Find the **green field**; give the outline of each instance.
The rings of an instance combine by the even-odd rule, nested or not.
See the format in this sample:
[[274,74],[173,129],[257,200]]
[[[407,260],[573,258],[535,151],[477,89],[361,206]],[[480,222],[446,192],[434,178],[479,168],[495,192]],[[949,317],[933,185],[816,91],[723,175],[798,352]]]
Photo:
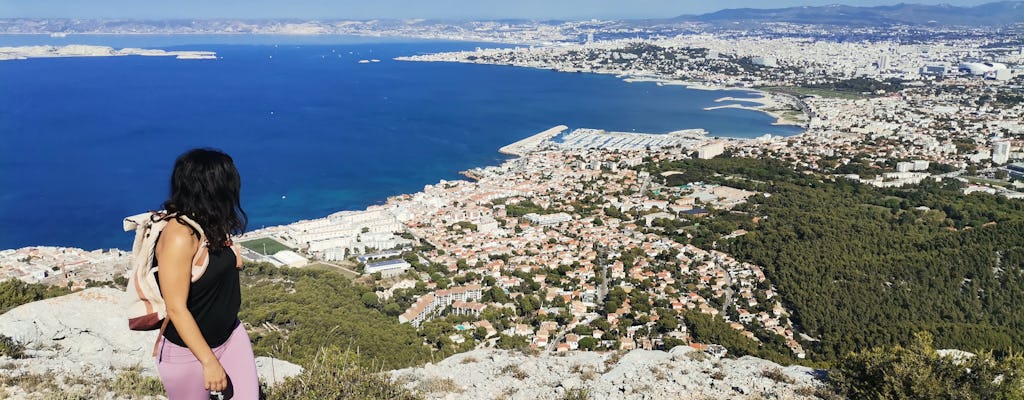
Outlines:
[[283,250],[294,250],[275,240],[270,238],[261,238],[240,243],[242,246],[256,252],[263,254],[272,255]]

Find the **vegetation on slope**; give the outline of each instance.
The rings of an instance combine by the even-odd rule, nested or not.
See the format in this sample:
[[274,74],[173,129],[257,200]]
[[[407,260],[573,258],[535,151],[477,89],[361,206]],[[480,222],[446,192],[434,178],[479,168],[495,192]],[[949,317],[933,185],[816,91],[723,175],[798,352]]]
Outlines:
[[834,359],[848,352],[873,346],[909,343],[912,332],[930,331],[941,346],[971,350],[1024,350],[1024,314],[1020,313],[1024,291],[1024,215],[1021,202],[980,194],[966,196],[947,186],[924,187],[911,190],[883,192],[869,188],[840,182],[813,186],[779,185],[770,198],[755,198],[754,205],[766,218],[755,230],[727,245],[728,251],[762,266],[796,312],[795,319],[810,336],[822,339],[811,347],[819,358]]
[[706,232],[707,241],[740,258],[762,266],[793,314],[793,321],[813,339],[804,342],[811,358],[830,363],[851,352],[874,347],[910,344],[914,332],[930,332],[939,347],[977,351],[994,350],[997,355],[1024,350],[1024,251],[1024,202],[982,193],[963,195],[959,181],[930,182],[906,189],[878,189],[842,179],[799,173],[775,161],[726,158],[665,163],[651,167],[654,172],[673,170],[686,173],[670,177],[677,180],[716,182],[768,193],[756,196],[733,211],[747,214],[752,220],[740,225],[750,233],[724,242],[718,232]]
[[1016,355],[997,360],[989,353],[966,357],[942,356],[932,347],[932,336],[926,333],[915,335],[915,340],[907,347],[876,348],[851,354],[843,359],[830,375],[830,382],[841,393],[852,399],[1018,399],[1024,398],[1024,357]]
[[391,380],[387,376],[362,365],[362,358],[351,351],[343,351],[336,347],[331,347],[320,350],[312,362],[302,374],[291,378],[269,390],[266,397],[269,400],[287,399],[306,400],[334,399],[343,400],[349,399],[414,400],[420,398]]
[[403,368],[429,360],[430,352],[412,326],[397,323],[397,318],[387,316],[375,309],[367,307],[360,298],[370,290],[346,279],[336,272],[318,269],[301,269],[277,268],[267,264],[248,264],[242,272],[243,294],[240,318],[254,327],[250,333],[256,354],[270,356],[291,361],[306,367],[313,364],[320,349],[335,346],[346,348],[358,353],[367,364],[373,363],[385,369]]
[[29,284],[16,279],[10,279],[0,282],[0,314],[5,313],[11,309],[23,304],[68,294],[72,292],[70,289],[42,284]]

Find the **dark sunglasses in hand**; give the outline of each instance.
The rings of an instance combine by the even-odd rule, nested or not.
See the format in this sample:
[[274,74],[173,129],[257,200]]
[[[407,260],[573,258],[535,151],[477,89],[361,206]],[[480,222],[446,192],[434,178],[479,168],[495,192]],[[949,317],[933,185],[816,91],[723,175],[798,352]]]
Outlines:
[[233,386],[229,375],[227,378],[227,385],[225,389],[221,391],[210,391],[210,400],[229,400],[233,398]]

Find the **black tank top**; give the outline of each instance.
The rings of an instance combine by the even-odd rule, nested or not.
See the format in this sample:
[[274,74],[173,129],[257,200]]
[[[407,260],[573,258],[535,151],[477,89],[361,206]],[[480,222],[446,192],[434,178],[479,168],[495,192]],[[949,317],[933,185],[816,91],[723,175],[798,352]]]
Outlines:
[[[240,306],[240,285],[235,253],[229,248],[209,251],[209,263],[207,269],[198,280],[190,284],[187,300],[187,308],[194,318],[202,335],[211,348],[219,346],[226,342],[239,321],[237,316]],[[169,322],[164,334],[165,339],[179,346],[186,346],[172,322]],[[159,282],[159,271],[156,276]]]

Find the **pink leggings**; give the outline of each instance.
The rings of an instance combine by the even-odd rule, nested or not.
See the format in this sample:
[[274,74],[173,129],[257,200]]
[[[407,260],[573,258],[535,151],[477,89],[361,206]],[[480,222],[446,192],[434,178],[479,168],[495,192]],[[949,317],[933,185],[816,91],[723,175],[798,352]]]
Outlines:
[[[204,378],[202,366],[190,350],[161,338],[158,360],[158,370],[167,393],[168,400],[209,400],[210,392],[204,389]],[[230,379],[234,394],[233,398],[239,400],[255,400],[259,398],[259,385],[253,353],[249,337],[240,322],[225,343],[212,349]]]

